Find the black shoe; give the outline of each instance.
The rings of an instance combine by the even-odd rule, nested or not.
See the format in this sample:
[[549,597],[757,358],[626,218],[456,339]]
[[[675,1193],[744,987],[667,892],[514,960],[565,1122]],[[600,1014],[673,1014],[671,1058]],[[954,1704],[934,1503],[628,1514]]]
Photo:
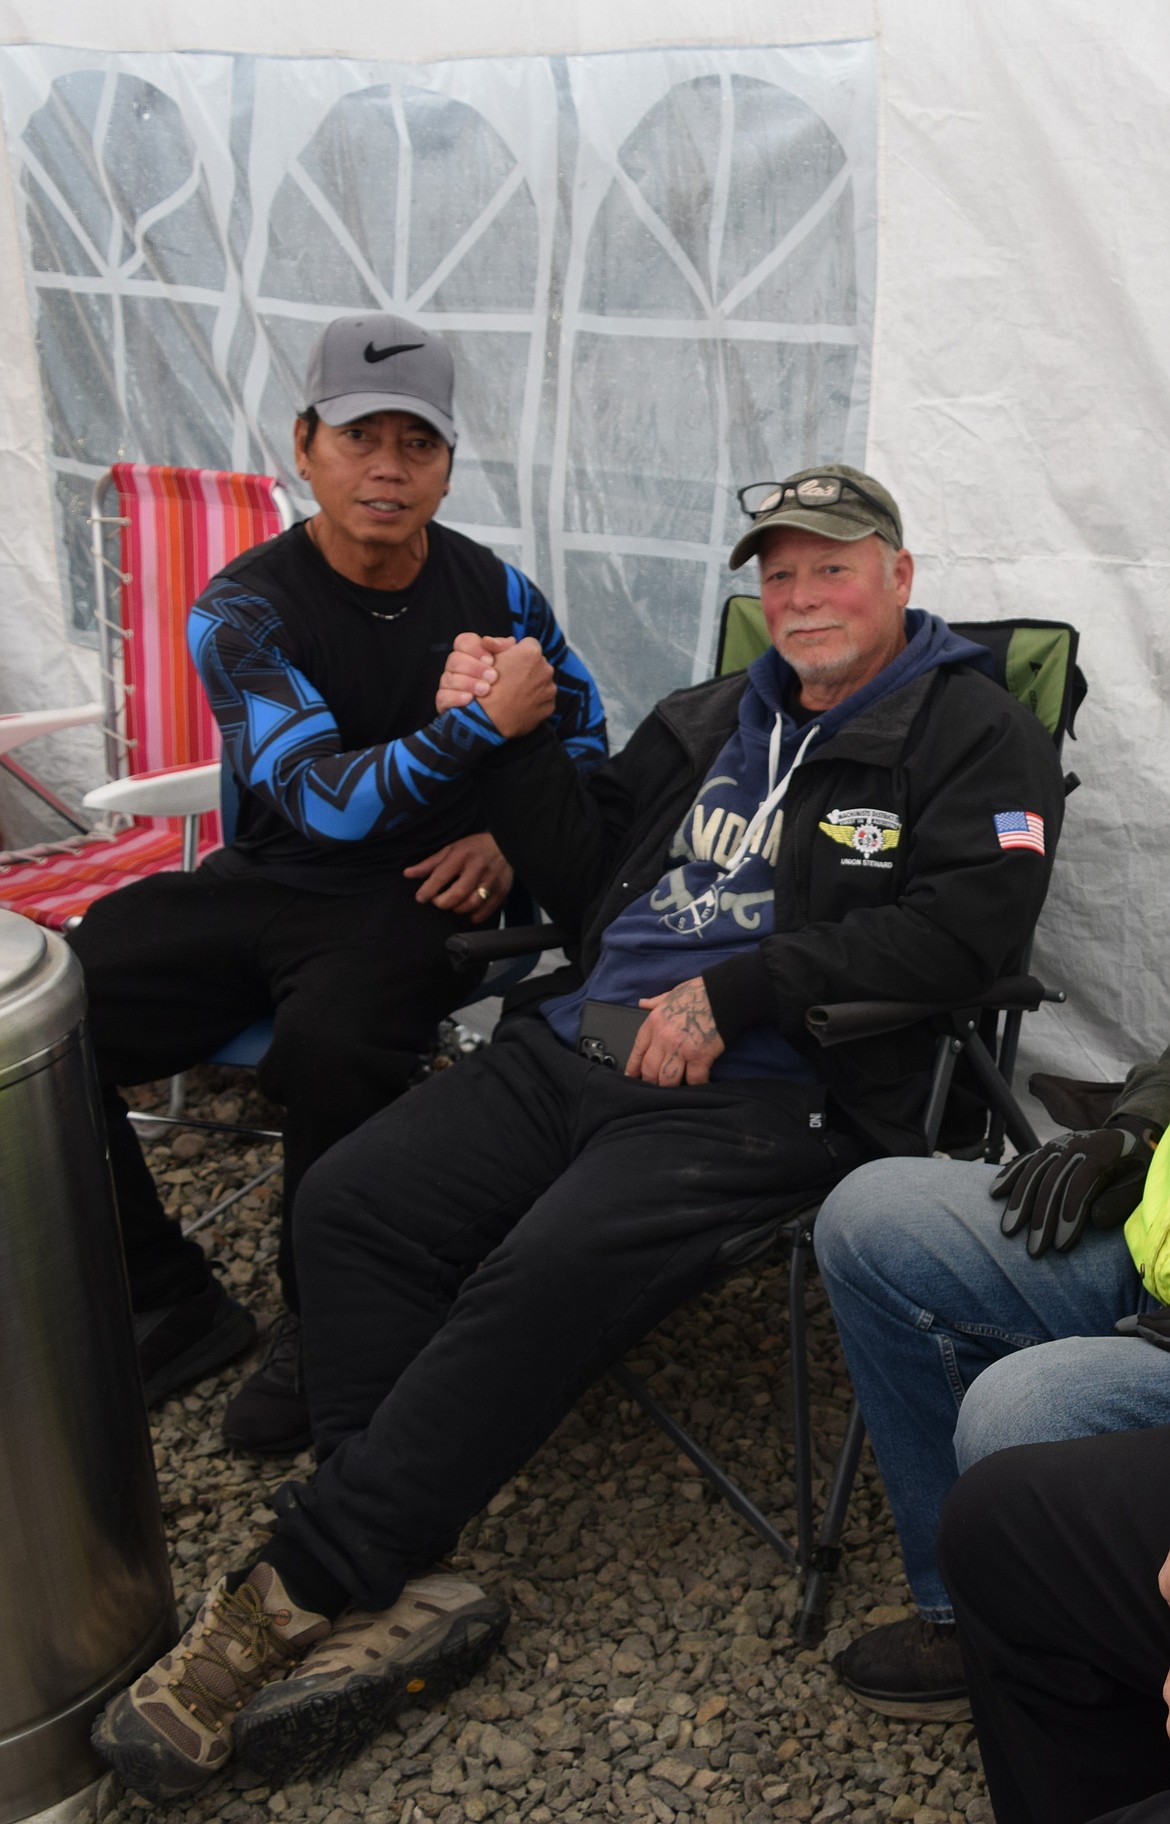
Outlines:
[[227,1406],[221,1427],[227,1444],[259,1454],[282,1454],[300,1451],[311,1442],[308,1408],[301,1371],[301,1326],[298,1314],[287,1311],[270,1330],[267,1350],[260,1368],[251,1375]]
[[228,1294],[214,1278],[202,1292],[170,1305],[133,1314],[133,1326],[147,1406],[153,1407],[180,1390],[218,1371],[244,1352],[256,1338],[256,1324],[251,1314]]
[[863,1705],[886,1716],[922,1721],[957,1721],[971,1718],[964,1673],[955,1623],[932,1623],[917,1617],[879,1627],[861,1636],[836,1656],[833,1663],[844,1685]]

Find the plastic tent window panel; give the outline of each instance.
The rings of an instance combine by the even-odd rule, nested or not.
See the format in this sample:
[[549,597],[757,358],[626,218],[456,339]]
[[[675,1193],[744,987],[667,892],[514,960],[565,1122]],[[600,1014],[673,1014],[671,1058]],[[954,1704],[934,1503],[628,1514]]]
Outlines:
[[455,353],[460,441],[445,517],[533,575],[599,680],[617,740],[664,691],[709,675],[728,547],[740,528],[734,485],[831,458],[863,462],[868,408],[876,233],[874,44],[855,42],[780,48],[682,49],[572,58],[490,58],[411,66],[344,60],[118,53],[29,46],[0,47],[0,86],[17,184],[71,617],[82,638],[93,622],[83,526],[89,488],[99,472],[128,454],[183,465],[277,472],[295,493],[290,434],[309,345],[323,322],[343,311],[394,309],[445,335]]

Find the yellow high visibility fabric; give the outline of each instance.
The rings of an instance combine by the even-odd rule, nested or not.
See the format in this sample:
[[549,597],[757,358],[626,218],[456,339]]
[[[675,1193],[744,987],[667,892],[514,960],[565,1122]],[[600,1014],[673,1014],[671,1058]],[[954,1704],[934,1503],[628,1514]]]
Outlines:
[[1146,1289],[1163,1304],[1170,1305],[1170,1127],[1156,1148],[1146,1177],[1142,1201],[1124,1225],[1125,1238],[1137,1271]]

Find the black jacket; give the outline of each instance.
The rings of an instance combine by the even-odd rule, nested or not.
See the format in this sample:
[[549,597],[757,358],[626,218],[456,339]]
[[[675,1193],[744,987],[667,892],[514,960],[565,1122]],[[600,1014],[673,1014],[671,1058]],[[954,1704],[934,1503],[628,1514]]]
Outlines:
[[[806,1032],[805,1011],[821,1003],[872,998],[963,1002],[1018,965],[1047,889],[1065,798],[1057,754],[1043,727],[1012,696],[977,672],[961,665],[932,670],[863,711],[807,757],[789,784],[775,874],[775,934],[703,976],[720,1033],[728,1044],[749,1025],[767,1018],[808,1055],[846,1117],[886,1151],[921,1152],[920,1119],[933,1059],[934,1034],[926,1026],[821,1050]],[[620,754],[582,783],[544,730],[496,751],[480,773],[488,822],[513,866],[554,920],[580,936],[579,968],[591,969],[605,926],[664,873],[669,842],[716,755],[735,728],[743,674],[675,693],[655,707]],[[1017,810],[1043,817],[1046,853],[1001,846],[994,816]],[[873,810],[896,818],[896,842],[876,854],[853,844],[849,833]]]

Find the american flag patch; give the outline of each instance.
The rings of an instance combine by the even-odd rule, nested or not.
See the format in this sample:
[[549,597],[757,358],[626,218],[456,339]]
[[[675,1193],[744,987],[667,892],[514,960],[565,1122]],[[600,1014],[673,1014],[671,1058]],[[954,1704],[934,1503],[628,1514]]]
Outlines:
[[994,823],[999,844],[1002,849],[1030,849],[1043,856],[1045,852],[1043,817],[1033,812],[1009,811],[994,814]]

